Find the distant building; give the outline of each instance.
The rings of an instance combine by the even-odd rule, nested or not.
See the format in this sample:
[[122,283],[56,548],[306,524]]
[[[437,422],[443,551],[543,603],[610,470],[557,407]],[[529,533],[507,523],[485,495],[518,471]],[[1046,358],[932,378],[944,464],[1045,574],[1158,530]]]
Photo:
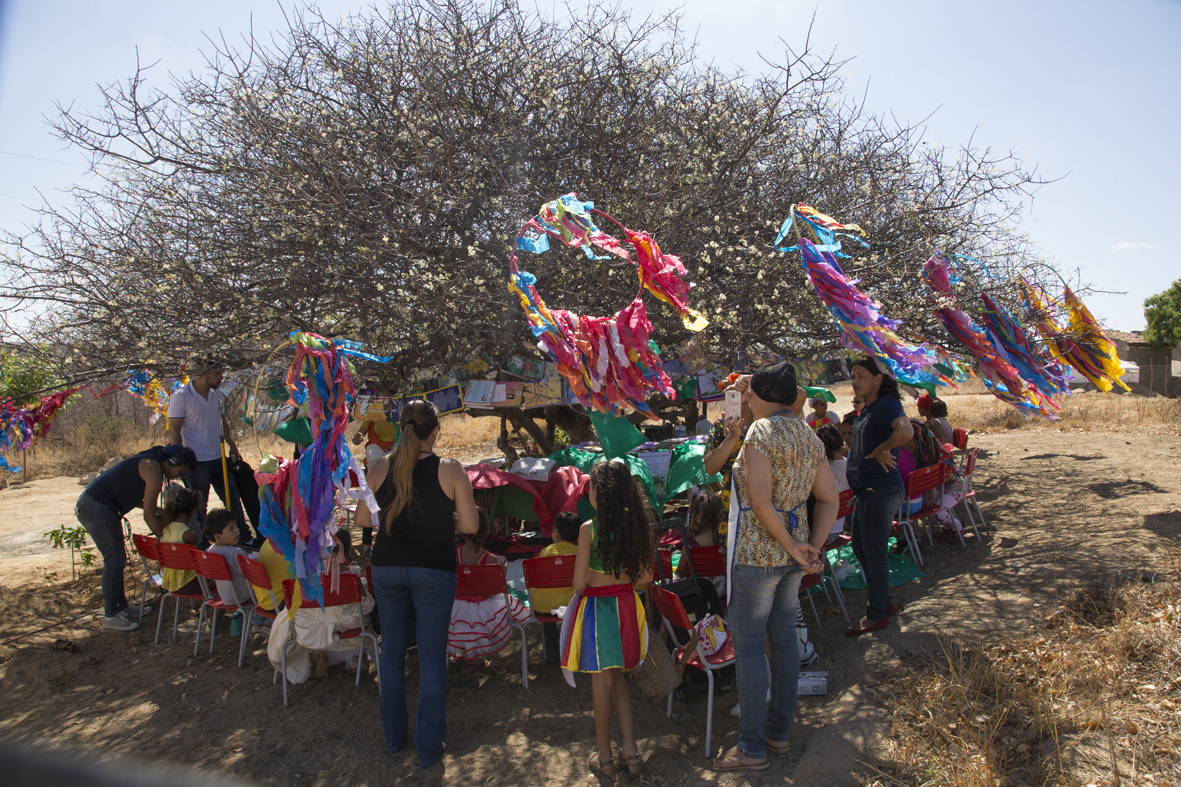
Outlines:
[[1121,361],[1128,361],[1139,365],[1139,384],[1161,395],[1173,397],[1181,396],[1181,346],[1163,350],[1158,350],[1148,345],[1140,332],[1125,332],[1107,329],[1106,335],[1116,344]]

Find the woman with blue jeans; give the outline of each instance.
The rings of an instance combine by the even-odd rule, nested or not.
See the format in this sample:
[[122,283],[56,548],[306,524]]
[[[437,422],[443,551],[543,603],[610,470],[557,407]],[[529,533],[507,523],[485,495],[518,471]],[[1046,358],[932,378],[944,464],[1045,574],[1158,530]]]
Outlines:
[[392,453],[372,463],[366,477],[380,507],[379,522],[373,523],[365,506],[357,507],[357,523],[362,527],[377,527],[371,559],[374,590],[382,630],[380,711],[388,752],[400,752],[407,744],[408,716],[405,692],[405,661],[413,624],[420,666],[419,692],[414,740],[422,768],[439,761],[445,751],[448,670],[446,644],[456,586],[455,532],[476,533],[479,522],[471,485],[462,464],[452,459],[442,459],[433,453],[440,431],[439,413],[431,403],[419,400],[406,403],[400,418],[401,436]]
[[904,492],[903,481],[897,467],[898,451],[913,437],[913,428],[903,409],[896,381],[883,373],[871,357],[854,362],[852,369],[852,387],[855,395],[862,397],[866,403],[853,424],[853,441],[847,463],[847,479],[856,501],[850,524],[851,545],[867,584],[868,600],[865,617],[846,632],[847,636],[856,636],[888,627],[890,617],[898,613],[889,591],[888,544],[894,519],[898,515]]
[[145,523],[157,538],[161,537],[167,523],[162,521],[157,503],[165,481],[177,479],[193,470],[196,464],[195,454],[191,449],[174,446],[156,446],[122,461],[101,474],[88,485],[77,501],[75,512],[79,521],[87,530],[103,558],[101,586],[104,603],[103,630],[132,631],[138,628],[139,620],[150,608],[130,605],[125,595],[124,574],[127,559],[122,522],[124,517],[136,507],[142,508]]
[[[713,764],[716,771],[769,769],[767,751],[782,755],[788,751],[788,729],[795,710],[799,668],[796,614],[800,582],[804,573],[819,573],[823,567],[820,549],[834,525],[840,498],[819,437],[790,409],[800,393],[792,364],[784,362],[760,369],[751,378],[739,382],[754,418],[735,466],[727,554],[730,562],[729,629],[733,640],[741,715],[738,742]],[[809,495],[815,496],[814,527],[809,527],[806,505]],[[770,668],[770,702],[768,695],[768,663]]]

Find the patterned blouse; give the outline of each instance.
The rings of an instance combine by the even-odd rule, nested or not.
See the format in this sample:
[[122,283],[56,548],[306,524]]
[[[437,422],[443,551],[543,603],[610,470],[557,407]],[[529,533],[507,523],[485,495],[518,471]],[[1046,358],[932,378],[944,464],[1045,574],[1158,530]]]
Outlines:
[[743,447],[734,468],[735,487],[738,495],[739,507],[734,564],[768,568],[795,565],[789,554],[765,529],[751,510],[746,486],[745,455],[749,448],[755,448],[772,462],[772,499],[789,530],[788,513],[794,509],[799,523],[791,532],[797,540],[808,541],[810,534],[805,503],[810,493],[820,464],[827,460],[823,444],[806,422],[790,415],[779,415],[755,421],[748,431]]

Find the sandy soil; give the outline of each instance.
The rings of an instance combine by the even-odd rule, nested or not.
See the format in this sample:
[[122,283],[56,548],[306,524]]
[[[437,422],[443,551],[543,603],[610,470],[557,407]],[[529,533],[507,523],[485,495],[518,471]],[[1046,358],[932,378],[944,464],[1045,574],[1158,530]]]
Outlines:
[[[0,736],[17,741],[84,748],[102,756],[188,764],[267,785],[488,784],[595,783],[584,764],[594,739],[588,679],[568,689],[555,666],[543,662],[538,629],[531,629],[531,690],[522,689],[519,675],[451,674],[448,751],[442,765],[423,772],[412,750],[390,756],[384,751],[373,675],[364,676],[359,689],[342,673],[292,688],[292,705],[284,708],[258,636],[243,668],[236,668],[236,645],[223,628],[213,655],[192,656],[192,625],[183,623],[179,641],[151,645],[156,613],[147,616],[145,630],[128,635],[99,631],[97,570],[71,582],[68,555],[52,554],[41,534],[72,518],[72,504],[80,490],[74,479],[50,479],[0,492]],[[1151,569],[1158,553],[1181,542],[1181,440],[1178,436],[1022,430],[973,438],[983,452],[976,482],[990,526],[981,543],[926,547],[928,577],[895,591],[903,609],[894,628],[852,641],[843,636],[844,622],[836,608],[818,601],[824,626],[810,631],[833,685],[828,697],[802,699],[793,732],[793,750],[762,774],[713,774],[704,758],[705,696],[674,703],[674,719],[665,719],[663,701],[632,691],[642,755],[648,758],[643,784],[847,784],[867,781],[889,719],[878,690],[901,663],[938,653],[937,635],[966,639],[1004,637],[1024,633],[1062,598],[1096,574]],[[728,690],[719,694],[714,719],[714,747],[733,744],[738,721],[727,714],[736,697]],[[412,659],[408,672],[408,695],[416,697],[417,671]],[[128,591],[138,595],[142,569],[128,575]],[[851,611],[864,604],[864,593],[848,592]],[[516,640],[506,651],[508,664],[520,663]],[[13,639],[77,615],[77,621]],[[55,640],[67,640],[75,650],[54,650]]]

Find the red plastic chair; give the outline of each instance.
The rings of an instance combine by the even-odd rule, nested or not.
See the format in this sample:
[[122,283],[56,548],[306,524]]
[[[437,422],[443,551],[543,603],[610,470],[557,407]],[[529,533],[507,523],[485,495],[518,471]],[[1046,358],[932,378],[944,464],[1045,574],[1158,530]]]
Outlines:
[[210,655],[213,651],[218,612],[223,610],[232,613],[242,611],[243,625],[240,632],[240,637],[238,667],[242,667],[254,603],[253,597],[243,604],[229,603],[219,597],[212,582],[221,581],[233,582],[234,577],[224,556],[219,554],[194,550],[192,557],[195,571],[205,594],[205,600],[200,610],[194,656],[198,653],[201,634],[207,608],[212,610],[210,634]]
[[[259,561],[240,554],[237,561],[244,577],[256,591],[264,591],[269,597],[271,601],[271,609],[264,609],[256,603],[247,610],[247,628],[245,632],[252,632],[253,615],[257,615],[271,620],[273,625],[278,616],[278,611],[282,609],[282,605],[276,598],[265,565]],[[277,670],[272,681],[277,683],[278,677]]]
[[[361,604],[361,584],[358,576],[350,572],[341,571],[339,575],[339,588],[337,592],[331,592],[332,575],[323,573],[320,578],[323,595],[323,603],[318,603],[301,593],[300,608],[313,607],[328,608],[356,604],[358,619],[362,621],[362,626],[337,633],[340,640],[359,638],[355,685],[359,686],[366,640],[371,641],[373,646],[373,660],[380,690],[380,650],[376,636],[364,624],[364,614]],[[288,696],[286,674],[287,648],[296,643],[294,633],[294,621],[290,619],[289,624],[292,628],[291,636],[283,648],[282,657],[283,703],[288,706]],[[288,579],[283,581],[284,607],[289,610],[293,603],[295,580]]]
[[658,548],[655,550],[656,556],[654,562],[653,573],[654,581],[658,581],[664,579],[671,579],[674,575],[672,559],[672,551]]
[[980,541],[980,534],[976,524],[976,515],[979,515],[981,527],[988,526],[979,505],[972,481],[979,448],[974,448],[967,452],[962,472],[964,483],[964,494],[962,502],[978,542]]
[[689,551],[695,573],[700,577],[726,577],[726,560],[724,547],[718,545],[693,547]]
[[839,498],[839,506],[836,519],[847,518],[852,514],[855,507],[856,501],[855,497],[851,488],[840,492]]
[[155,537],[133,533],[131,537],[145,573],[145,578],[142,588],[139,618],[138,622],[142,624],[143,612],[148,590],[150,586],[162,587],[162,574],[152,571],[148,564],[149,560],[159,563],[156,546],[158,541]]
[[[920,520],[938,513],[942,507],[942,489],[946,475],[946,466],[940,463],[913,471],[906,479],[905,490],[897,519],[894,525],[903,535],[907,543],[907,547],[918,564],[923,565],[915,524]],[[923,498],[927,493],[937,489],[941,491],[936,496],[936,502],[925,506],[913,514],[909,513],[909,501],[914,498]],[[928,531],[929,542],[934,545],[934,541]]]
[[[701,670],[706,674],[709,690],[707,705],[707,719],[705,745],[705,756],[708,760],[712,754],[712,735],[715,681],[712,673],[732,664],[735,659],[731,637],[727,637],[723,647],[716,653],[706,657],[696,651],[685,663]],[[649,588],[652,599],[664,622],[664,629],[673,643],[677,642],[673,627],[689,630],[691,637],[696,637],[695,630],[679,598],[676,594],[653,583]],[[677,647],[674,657],[679,661],[691,642]],[[668,694],[667,717],[672,719],[673,693]]]
[[[504,566],[499,565],[487,565],[457,566],[456,597],[480,600],[488,599],[500,594],[504,596],[505,612],[510,625],[521,634],[521,658],[522,682],[525,689],[529,689],[528,666],[528,645],[525,625],[516,623],[513,619],[509,606],[509,594]],[[573,569],[573,557],[569,556],[571,560],[571,573]]]
[[[164,568],[186,571],[195,571],[191,553],[198,551],[194,546],[182,543],[176,543],[158,542],[156,546],[158,563]],[[165,595],[165,600],[169,597],[176,599],[174,614],[173,639],[177,638],[180,599],[205,602],[205,597],[203,593],[184,593],[168,591]],[[158,616],[155,644],[159,642],[163,611],[164,601],[161,601],[161,612]]]
[[526,589],[530,594],[531,612],[534,622],[561,624],[561,618],[547,611],[540,611],[533,603],[532,591],[538,589],[568,588],[572,586],[575,555],[557,555],[546,557],[537,557],[524,560],[522,564]]
[[956,428],[952,430],[952,447],[961,451],[967,451],[968,436],[968,430],[961,428]]

